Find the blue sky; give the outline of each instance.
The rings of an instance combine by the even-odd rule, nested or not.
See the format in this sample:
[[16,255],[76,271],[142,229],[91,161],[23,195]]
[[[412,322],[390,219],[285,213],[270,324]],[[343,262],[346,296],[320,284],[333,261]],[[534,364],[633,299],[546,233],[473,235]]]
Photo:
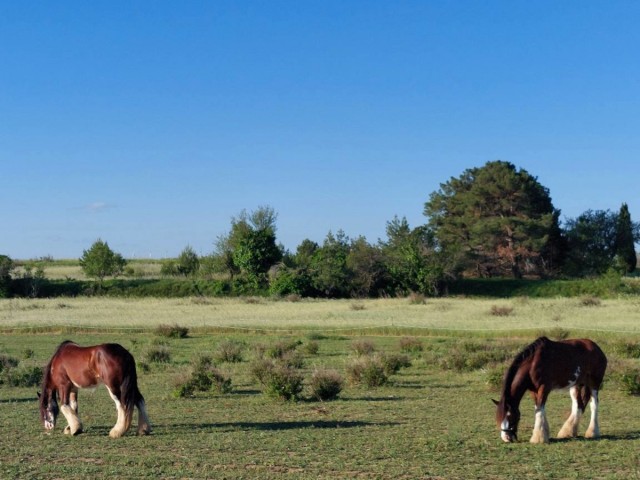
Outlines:
[[175,257],[188,244],[201,254],[212,253],[216,237],[229,231],[231,217],[267,204],[278,212],[277,239],[292,251],[306,237],[321,243],[328,232],[342,229],[352,238],[363,235],[372,243],[385,236],[385,224],[395,216],[406,216],[412,226],[424,223],[423,204],[441,183],[494,159],[506,160],[538,177],[566,219],[590,209],[617,209],[626,201],[634,221],[640,220],[639,170],[640,134],[640,3],[632,1],[320,1],[218,1],[0,2],[0,202],[3,221],[0,252],[18,260],[48,255],[75,259],[99,237],[126,257]]

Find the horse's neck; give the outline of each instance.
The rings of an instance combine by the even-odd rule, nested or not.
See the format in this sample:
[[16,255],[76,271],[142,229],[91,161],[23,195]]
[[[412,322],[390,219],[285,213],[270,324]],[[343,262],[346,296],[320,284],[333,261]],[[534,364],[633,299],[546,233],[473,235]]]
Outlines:
[[512,372],[510,372],[510,381],[505,382],[503,396],[519,405],[521,400],[528,388],[529,378],[527,371],[528,367],[523,362]]

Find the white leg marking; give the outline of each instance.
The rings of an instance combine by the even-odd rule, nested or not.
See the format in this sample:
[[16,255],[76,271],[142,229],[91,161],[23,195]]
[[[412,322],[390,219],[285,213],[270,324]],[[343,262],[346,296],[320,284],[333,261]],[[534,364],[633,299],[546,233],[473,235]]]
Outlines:
[[540,407],[536,407],[535,412],[535,422],[532,436],[530,440],[531,443],[549,443],[549,429],[546,417],[544,405]]
[[585,438],[600,438],[600,433],[598,417],[598,406],[599,402],[598,397],[598,390],[592,390],[592,395],[590,403],[591,418],[589,426],[585,434]]
[[64,433],[74,435],[82,431],[82,426],[81,422],[79,418],[73,409],[68,405],[61,405],[60,410],[66,418],[68,425],[64,430]]
[[574,386],[570,388],[570,394],[572,401],[571,413],[558,434],[558,438],[571,438],[576,436],[580,419],[582,413],[579,407],[578,400],[579,392],[578,387]]
[[111,430],[109,434],[110,437],[115,438],[121,437],[126,431],[126,424],[125,411],[121,403],[118,398],[114,395],[108,387],[107,388],[110,395],[116,406],[117,412],[117,421],[115,425]]

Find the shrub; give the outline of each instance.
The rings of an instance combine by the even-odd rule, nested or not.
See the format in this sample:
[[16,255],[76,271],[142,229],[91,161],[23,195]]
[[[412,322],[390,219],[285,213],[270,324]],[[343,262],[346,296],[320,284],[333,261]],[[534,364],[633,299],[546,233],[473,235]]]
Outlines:
[[251,367],[251,373],[263,387],[263,392],[269,396],[280,398],[286,400],[297,400],[303,388],[303,377],[296,369],[286,365],[278,364],[272,360],[263,358],[254,361]]
[[407,353],[417,353],[423,351],[423,345],[421,341],[414,337],[402,337],[399,341],[400,350]]
[[396,373],[402,368],[407,368],[411,366],[411,362],[408,356],[403,354],[388,354],[386,355],[382,355],[380,359],[384,367],[385,373],[389,375]]
[[187,327],[182,327],[176,324],[172,325],[162,324],[156,328],[155,332],[157,335],[169,338],[187,338],[189,330]]
[[471,371],[481,369],[489,365],[503,362],[512,356],[512,352],[507,348],[498,346],[496,347],[482,343],[470,342],[464,342],[450,349],[446,354],[440,356],[436,360],[440,367],[446,370],[465,371]]
[[351,344],[351,350],[358,355],[369,355],[375,351],[375,345],[371,341],[364,339],[355,339]]
[[513,307],[507,306],[503,306],[493,305],[490,310],[490,314],[494,316],[508,316],[512,314],[513,312]]
[[231,379],[227,377],[214,366],[212,359],[208,356],[202,356],[195,360],[191,376],[185,381],[179,382],[174,394],[179,397],[191,396],[195,391],[202,391],[204,392],[213,390],[222,394],[232,392],[232,384]]
[[357,311],[361,311],[366,309],[366,306],[362,303],[352,303],[350,306],[351,310]]
[[171,359],[171,355],[170,350],[168,347],[161,345],[157,346],[154,346],[148,349],[144,357],[147,363],[170,363]]
[[505,369],[503,368],[494,368],[486,371],[486,382],[490,389],[497,390],[501,388],[503,382]]
[[19,363],[19,360],[13,357],[11,357],[5,354],[0,354],[0,373],[4,372],[5,370],[9,370],[16,367]]
[[310,355],[314,355],[318,354],[319,350],[319,344],[317,341],[314,340],[310,341],[304,345],[304,352]]
[[622,374],[620,378],[621,383],[623,392],[627,393],[629,395],[640,396],[640,369],[628,369],[624,372]]
[[233,340],[224,340],[219,343],[213,354],[215,361],[222,362],[237,363],[242,361],[243,359],[242,355],[245,348],[245,344],[241,342]]
[[265,355],[271,358],[281,358],[288,352],[296,350],[298,346],[302,345],[302,341],[298,340],[282,340],[266,348]]
[[538,336],[546,336],[552,339],[557,341],[567,339],[570,335],[570,331],[559,327],[557,327],[547,331],[541,331]]
[[272,359],[264,358],[258,358],[251,363],[250,368],[250,372],[253,377],[261,384],[265,384],[271,372],[275,367],[275,363]]
[[350,381],[355,384],[363,384],[371,388],[381,386],[388,382],[388,378],[384,366],[378,357],[365,356],[353,359],[347,364],[346,370]]
[[286,352],[278,359],[280,364],[289,367],[299,369],[303,368],[304,364],[304,357],[302,353],[295,350],[291,350]]
[[601,302],[600,298],[593,296],[585,296],[587,297],[582,297],[580,300],[580,304],[583,306],[589,307],[600,306]]
[[37,387],[41,384],[43,377],[43,371],[42,367],[36,366],[29,366],[27,367],[20,367],[7,370],[6,375],[6,384],[13,387]]
[[415,292],[413,292],[408,296],[408,300],[411,305],[422,305],[426,304],[426,298],[424,294]]
[[342,390],[344,382],[342,377],[336,370],[324,369],[318,369],[313,372],[310,381],[311,396],[321,401],[332,400],[338,397]]
[[614,346],[615,351],[620,355],[626,358],[640,358],[640,343],[636,342],[621,342]]

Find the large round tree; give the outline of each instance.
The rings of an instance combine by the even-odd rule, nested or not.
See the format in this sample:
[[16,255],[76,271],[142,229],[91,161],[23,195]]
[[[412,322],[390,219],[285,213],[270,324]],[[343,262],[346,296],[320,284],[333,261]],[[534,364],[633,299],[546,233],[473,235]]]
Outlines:
[[482,167],[468,169],[460,176],[440,185],[440,190],[433,192],[425,205],[424,214],[429,218],[428,223],[435,233],[440,248],[444,254],[455,255],[463,259],[467,270],[473,270],[478,276],[512,276],[519,279],[525,273],[543,274],[550,269],[559,246],[555,244],[561,236],[558,223],[559,211],[553,207],[548,189],[544,187],[524,169],[517,169],[513,164],[503,161],[491,161]]

